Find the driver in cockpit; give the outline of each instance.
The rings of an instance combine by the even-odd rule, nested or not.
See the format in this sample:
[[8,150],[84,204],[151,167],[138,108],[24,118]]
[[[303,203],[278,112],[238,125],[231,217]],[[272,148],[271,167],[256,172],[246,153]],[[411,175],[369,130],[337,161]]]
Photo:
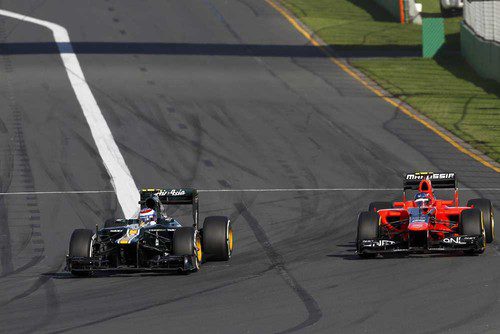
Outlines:
[[154,225],[158,222],[157,221],[158,218],[155,210],[148,208],[141,209],[141,210],[139,214],[140,226],[145,226]]
[[424,213],[431,213],[433,212],[432,207],[433,201],[433,197],[428,193],[424,192],[420,192],[415,195],[414,199],[415,207],[419,208],[420,210],[421,208]]
[[181,226],[181,224],[179,223],[174,219],[170,217],[164,216],[166,217],[158,217],[157,213],[154,209],[146,208],[142,208],[139,214],[140,226],[142,227],[155,225],[159,223],[162,224],[167,225],[167,227],[172,227],[172,228]]

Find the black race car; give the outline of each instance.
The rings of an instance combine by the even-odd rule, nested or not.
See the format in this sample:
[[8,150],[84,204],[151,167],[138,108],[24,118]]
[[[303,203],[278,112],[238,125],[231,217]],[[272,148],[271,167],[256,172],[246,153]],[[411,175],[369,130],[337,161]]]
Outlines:
[[[228,216],[213,216],[205,218],[202,229],[198,225],[199,218],[198,197],[197,189],[185,189],[144,189],[140,191],[140,202],[141,209],[147,208],[155,210],[159,214],[156,224],[142,224],[139,219],[122,219],[106,221],[103,228],[96,227],[94,231],[87,229],[76,229],[71,236],[67,258],[67,270],[78,276],[89,276],[92,272],[103,271],[176,271],[187,273],[198,271],[202,262],[209,260],[226,261],[230,259],[233,249],[233,231]],[[164,205],[192,205],[193,226],[182,226],[175,220],[166,216]]]

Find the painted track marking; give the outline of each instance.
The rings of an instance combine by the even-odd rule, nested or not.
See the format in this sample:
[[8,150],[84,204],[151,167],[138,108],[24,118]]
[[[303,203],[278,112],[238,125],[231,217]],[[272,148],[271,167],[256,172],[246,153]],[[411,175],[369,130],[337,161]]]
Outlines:
[[57,24],[13,12],[0,9],[0,15],[31,23],[42,26],[51,30],[59,50],[61,59],[66,70],[69,80],[89,126],[93,138],[104,165],[111,179],[111,183],[125,217],[130,218],[137,212],[139,197],[138,191],[135,183],[120,151],[113,137],[110,129],[94,97],[86,80],[76,55],[73,50],[68,32],[65,28]]
[[92,194],[109,193],[113,193],[116,191],[112,190],[84,190],[82,191],[43,191],[21,192],[6,192],[0,193],[0,196],[5,196],[26,195],[48,195],[69,194]]
[[498,173],[500,173],[500,168],[494,165],[480,156],[459,144],[459,143],[421,117],[413,113],[407,108],[402,105],[394,98],[386,96],[382,91],[377,88],[373,87],[365,80],[338,59],[329,51],[327,47],[319,43],[312,34],[308,32],[299,24],[297,20],[284,10],[272,0],[264,0],[277,11],[298,31],[313,45],[317,47],[326,55],[327,55],[330,61],[339,67],[350,76],[381,98],[399,110],[412,119],[413,119],[420,123],[457,149],[458,150]]
[[[198,193],[225,193],[248,192],[347,192],[372,191],[376,192],[387,191],[401,191],[403,188],[304,188],[300,189],[294,188],[270,188],[266,189],[251,188],[247,189],[198,189]],[[75,191],[43,191],[21,192],[0,192],[0,196],[32,195],[53,195],[76,194],[94,194],[113,193],[115,190],[77,190]],[[469,188],[461,188],[460,191],[500,191],[500,188],[479,188],[475,189]]]
[[[256,189],[200,189],[197,191],[201,193],[222,192],[336,192],[359,191],[401,191],[402,187],[400,188],[304,188],[300,189],[292,188]],[[459,191],[500,191],[500,188],[460,188]]]

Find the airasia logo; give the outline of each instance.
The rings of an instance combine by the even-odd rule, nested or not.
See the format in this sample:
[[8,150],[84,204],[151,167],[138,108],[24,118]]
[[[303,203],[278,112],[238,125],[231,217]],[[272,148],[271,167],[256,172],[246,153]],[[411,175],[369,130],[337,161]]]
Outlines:
[[159,192],[158,193],[159,196],[181,196],[186,195],[186,194],[185,190],[179,189],[180,190],[173,189],[171,190],[163,190]]

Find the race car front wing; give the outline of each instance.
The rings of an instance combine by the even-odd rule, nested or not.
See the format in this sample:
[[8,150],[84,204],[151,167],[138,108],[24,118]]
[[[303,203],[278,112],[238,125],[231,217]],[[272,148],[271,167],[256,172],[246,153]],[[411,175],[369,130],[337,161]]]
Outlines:
[[485,248],[484,236],[470,236],[465,235],[461,236],[447,237],[440,240],[432,241],[434,240],[428,240],[426,247],[409,247],[407,242],[403,242],[395,240],[385,239],[375,239],[361,240],[358,246],[358,253],[382,253],[405,252],[440,252],[463,251],[479,251]]
[[111,266],[108,260],[97,257],[90,258],[86,257],[71,257],[67,256],[66,261],[66,266],[68,271],[83,272],[96,271],[132,271],[136,272],[143,271],[161,272],[166,271],[177,271],[188,272],[196,269],[196,257],[193,255],[185,255],[181,256],[173,255],[164,256],[158,257],[149,261],[149,266],[145,267],[137,266]]

